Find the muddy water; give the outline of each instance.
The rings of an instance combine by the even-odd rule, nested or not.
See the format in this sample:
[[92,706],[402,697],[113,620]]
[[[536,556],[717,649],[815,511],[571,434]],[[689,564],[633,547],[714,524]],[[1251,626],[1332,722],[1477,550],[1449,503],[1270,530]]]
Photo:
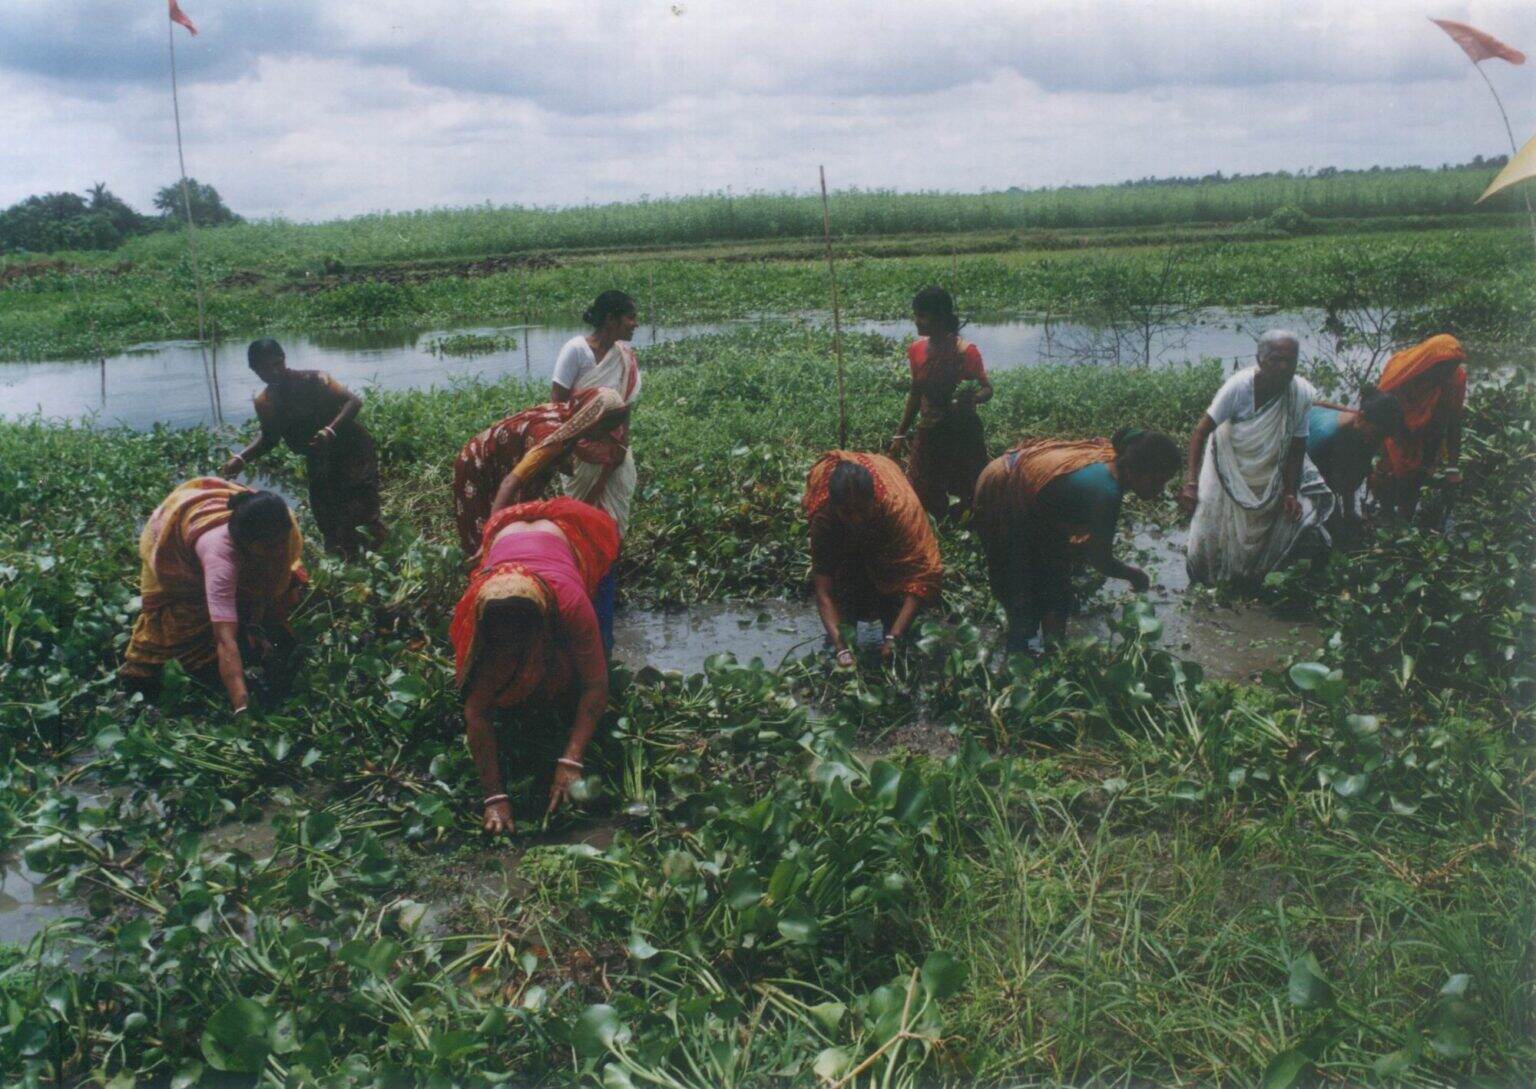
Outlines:
[[[244,363],[244,342],[225,341],[201,353],[194,341],[151,343],[95,361],[0,363],[0,418],[41,417],[147,429],[158,423],[178,427],[248,421],[259,384]],[[561,344],[584,329],[556,326],[478,326],[454,329],[285,335],[282,339],[291,367],[326,370],[345,384],[361,390],[443,388],[474,379],[523,376],[546,380]],[[1107,329],[1031,319],[971,322],[965,334],[980,345],[992,370],[1005,370],[1040,363],[1132,363]],[[1255,332],[1274,325],[1285,325],[1306,333],[1319,327],[1321,316],[1313,313],[1257,315],[1242,311],[1209,310],[1191,326],[1157,332],[1151,346],[1151,366],[1169,366],[1203,358],[1246,359],[1252,355]],[[515,349],[471,357],[435,356],[429,346],[442,334],[461,333],[509,333],[520,341]],[[638,347],[740,327],[744,322],[643,327],[634,338]],[[910,321],[850,322],[848,330],[904,338],[913,335]]]
[[648,665],[665,672],[673,670],[688,674],[701,671],[705,660],[716,653],[729,652],[745,663],[757,658],[771,669],[820,645],[823,630],[813,605],[808,603],[772,601],[758,604],[706,603],[678,613],[621,609],[615,618],[615,658],[634,669]]
[[[1178,656],[1199,663],[1209,677],[1234,681],[1248,680],[1293,658],[1314,656],[1321,648],[1323,633],[1314,622],[1282,618],[1257,605],[1216,606],[1190,593],[1185,564],[1186,529],[1182,526],[1171,529],[1143,528],[1135,532],[1130,550],[1136,555],[1123,557],[1147,570],[1153,584],[1146,598],[1155,605],[1163,626],[1160,644]],[[1109,626],[1102,612],[1075,620],[1074,629],[1104,634]],[[1110,583],[1111,590],[1126,601],[1133,597],[1123,583]]]
[[9,943],[24,945],[50,924],[64,918],[84,914],[83,908],[60,900],[49,885],[45,884],[41,876],[30,870],[18,856],[0,857],[0,945]]

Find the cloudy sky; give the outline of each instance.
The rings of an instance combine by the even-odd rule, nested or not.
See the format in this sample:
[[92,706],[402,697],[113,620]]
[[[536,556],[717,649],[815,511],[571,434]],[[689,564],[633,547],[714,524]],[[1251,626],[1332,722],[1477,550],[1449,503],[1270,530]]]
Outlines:
[[[176,30],[188,168],[245,215],[317,219],[374,211],[480,203],[562,204],[721,190],[810,190],[823,162],[834,186],[962,190],[1112,181],[1148,175],[1460,161],[1508,147],[1486,89],[1458,49],[1424,15],[1465,20],[1536,56],[1536,5],[1524,0],[1450,0],[1443,6],[1393,0],[964,0],[181,0],[202,35]],[[0,147],[0,206],[40,190],[81,189],[100,179],[137,206],[177,175],[167,70],[165,0],[4,0],[0,16],[0,90],[10,129]],[[1487,61],[1522,141],[1536,125],[1536,60],[1520,68]]]

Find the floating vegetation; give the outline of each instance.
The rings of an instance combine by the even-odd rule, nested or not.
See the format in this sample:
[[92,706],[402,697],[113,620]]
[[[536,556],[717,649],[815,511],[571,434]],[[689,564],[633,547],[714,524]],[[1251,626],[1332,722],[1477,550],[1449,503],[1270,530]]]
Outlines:
[[443,335],[431,338],[427,343],[427,350],[438,356],[473,356],[513,350],[519,346],[519,340],[509,332],[491,333],[459,333]]
[[[1103,641],[1073,643],[1045,661],[997,660],[979,574],[962,531],[944,530],[955,591],[891,668],[832,675],[817,657],[778,668],[716,655],[693,677],[618,669],[575,810],[539,831],[540,789],[559,725],[532,715],[507,723],[522,834],[495,844],[482,837],[444,627],[462,578],[441,468],[463,437],[538,392],[510,383],[369,399],[394,534],[381,553],[351,566],[313,555],[313,589],[294,619],[306,651],[290,698],[236,724],[213,697],[173,670],[156,706],[125,699],[111,676],[133,612],[137,520],[173,483],[212,464],[216,438],[203,430],[138,433],[0,424],[0,849],[48,877],[75,916],[0,954],[0,1067],[18,1084],[470,1085],[924,1085],[948,1082],[1521,1083],[1533,1068],[1528,949],[1536,918],[1527,815],[1531,779],[1533,395],[1523,381],[1473,392],[1452,531],[1380,525],[1349,555],[1273,579],[1264,595],[1325,623],[1324,644],[1248,686],[1213,681],[1160,646],[1161,617],[1129,601]],[[626,594],[655,601],[798,592],[804,546],[796,505],[805,467],[836,427],[825,334],[767,329],[655,349],[634,437],[644,479],[621,582]],[[1173,428],[1199,411],[1220,376],[1213,369],[1101,375],[1060,367],[1003,375],[984,414],[992,444],[1029,431],[1096,434],[1125,419]],[[870,444],[899,412],[899,345],[849,338],[855,440]]]

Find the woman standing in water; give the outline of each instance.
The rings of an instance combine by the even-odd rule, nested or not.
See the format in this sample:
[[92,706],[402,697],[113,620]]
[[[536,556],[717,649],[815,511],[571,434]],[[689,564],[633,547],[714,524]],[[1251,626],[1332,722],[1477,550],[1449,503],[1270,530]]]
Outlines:
[[362,400],[325,372],[288,370],[283,348],[271,338],[254,341],[248,348],[248,365],[267,386],[253,401],[262,432],[255,442],[226,461],[219,474],[232,479],[281,441],[305,457],[312,513],[324,539],[326,550],[350,559],[356,556],[366,536],[368,546],[377,547],[388,533],[380,515],[378,459],[371,435],[357,420]]
[[628,530],[631,502],[637,481],[634,458],[628,447],[628,423],[634,402],[640,397],[642,381],[635,352],[629,341],[638,325],[636,306],[632,298],[622,291],[611,290],[601,293],[583,315],[592,332],[571,338],[559,352],[552,377],[552,402],[561,405],[584,391],[600,388],[612,389],[621,396],[624,408],[608,417],[611,438],[624,452],[617,464],[577,463],[570,474],[561,476],[565,494],[599,508],[615,519],[621,536]]
[[920,337],[908,349],[911,385],[903,415],[887,455],[898,460],[914,421],[918,420],[906,473],[925,510],[937,517],[948,516],[951,496],[958,498],[957,515],[970,508],[977,478],[988,461],[981,423],[974,407],[990,399],[993,391],[977,346],[959,337],[960,322],[950,293],[938,287],[925,287],[912,300],[913,318]]
[[[564,494],[598,508],[613,518],[621,539],[628,532],[633,494],[637,485],[637,471],[628,436],[631,409],[641,393],[642,381],[636,353],[629,342],[639,324],[634,300],[624,291],[610,290],[602,292],[582,315],[592,332],[571,338],[560,350],[552,378],[552,401],[560,405],[589,390],[605,388],[616,392],[622,400],[622,408],[605,416],[607,439],[603,457],[594,460],[574,459],[571,471],[560,475]],[[610,569],[593,594],[598,615],[612,617],[616,604],[616,577]]]

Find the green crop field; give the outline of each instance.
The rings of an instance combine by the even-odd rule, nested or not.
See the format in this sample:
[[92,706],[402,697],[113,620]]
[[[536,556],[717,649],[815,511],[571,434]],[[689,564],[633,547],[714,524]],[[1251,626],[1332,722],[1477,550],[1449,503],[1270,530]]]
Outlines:
[[[1495,217],[1524,209],[1514,194],[1504,193],[1479,206],[1475,202],[1496,172],[1495,168],[1439,170],[1414,169],[1336,172],[1328,176],[1274,176],[1175,184],[1117,185],[968,194],[850,190],[833,193],[830,204],[839,238],[874,238],[893,235],[1107,228],[1261,221],[1277,213],[1289,220],[1476,214]],[[721,194],[553,209],[490,206],[377,214],[318,224],[262,221],[204,231],[205,252],[212,263],[229,266],[306,267],[329,260],[348,265],[501,254],[821,237],[823,212],[817,195]],[[175,232],[163,232],[133,240],[106,259],[159,262],[178,260],[184,242]]]
[[[1110,246],[1046,252],[1015,248],[999,252],[886,256],[847,251],[837,269],[845,312],[851,317],[904,318],[913,292],[928,282],[950,286],[967,316],[1044,315],[1093,321],[1138,320],[1164,306],[1261,306],[1347,310],[1379,304],[1403,318],[1403,338],[1427,328],[1492,342],[1528,342],[1536,306],[1536,269],[1528,233],[1506,225],[1480,228]],[[523,321],[574,324],[592,297],[611,286],[629,290],[641,303],[643,322],[673,323],[825,311],[830,303],[826,264],[813,256],[736,260],[672,253],[655,255],[613,254],[528,268],[439,266],[361,270],[310,276],[207,258],[209,328],[219,336],[239,337],[350,328],[442,328],[458,324]],[[37,264],[0,279],[0,359],[91,356],[135,343],[197,335],[194,277],[183,256],[171,264]]]
[[[830,674],[820,656],[781,665],[713,657],[692,677],[620,669],[576,809],[540,828],[539,782],[556,724],[528,714],[506,724],[522,830],[510,844],[480,834],[445,628],[465,575],[450,529],[450,460],[468,435],[541,394],[516,382],[370,397],[363,416],[379,440],[391,537],[380,553],[349,565],[308,552],[313,588],[295,619],[305,650],[292,694],[240,723],[174,670],[158,706],[126,701],[112,678],[135,609],[136,527],[173,483],[214,467],[228,438],[204,430],[88,431],[39,422],[0,424],[0,848],[56,881],[64,920],[27,946],[0,947],[0,1069],[18,1085],[599,1086],[1259,1085],[1525,1085],[1536,1076],[1531,827],[1536,401],[1521,373],[1473,388],[1454,533],[1384,523],[1330,563],[1285,571],[1248,602],[1317,626],[1315,644],[1240,684],[1212,679],[1159,641],[1164,619],[1122,593],[1108,640],[1073,644],[1045,661],[993,659],[996,614],[966,530],[945,529],[946,602],[894,666]],[[804,595],[806,556],[798,498],[808,463],[835,435],[827,332],[776,326],[649,349],[633,437],[643,479],[620,582],[631,605]],[[1100,434],[1127,422],[1185,434],[1221,377],[1212,365],[1166,372],[1052,368],[1001,374],[984,414],[993,450],[1023,433]],[[853,443],[868,448],[889,432],[900,408],[901,345],[861,336],[847,343]],[[898,300],[912,268],[858,281],[855,298]],[[1437,250],[1441,260],[1514,264],[1502,243]],[[1132,502],[1133,523],[1171,523],[1171,503]],[[284,455],[270,469],[301,494],[302,463]],[[1048,275],[1026,262],[987,275]]]

